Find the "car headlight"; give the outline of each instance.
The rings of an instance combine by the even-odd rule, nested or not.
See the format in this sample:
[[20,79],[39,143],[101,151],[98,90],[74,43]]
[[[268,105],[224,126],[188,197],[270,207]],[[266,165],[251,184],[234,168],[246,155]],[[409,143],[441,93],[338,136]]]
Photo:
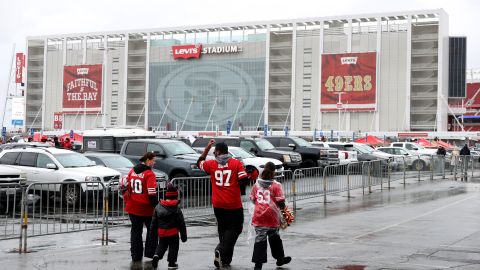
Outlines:
[[190,168],[193,170],[199,170],[199,166],[198,168],[197,164],[190,164]]
[[88,176],[86,176],[85,179],[85,181],[90,182],[99,182],[101,181],[100,177]]
[[288,154],[284,155],[283,156],[284,162],[288,162],[286,163],[291,162],[291,160],[290,155],[286,155]]

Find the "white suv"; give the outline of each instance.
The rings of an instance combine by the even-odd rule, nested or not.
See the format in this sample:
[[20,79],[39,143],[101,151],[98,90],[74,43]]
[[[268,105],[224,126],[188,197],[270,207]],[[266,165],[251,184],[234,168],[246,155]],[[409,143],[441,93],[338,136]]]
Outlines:
[[[38,183],[40,184],[35,190],[48,190],[58,192],[62,192],[62,197],[67,204],[75,204],[80,200],[80,196],[86,194],[87,190],[91,190],[93,186],[96,191],[103,188],[94,182],[103,182],[105,185],[112,181],[119,181],[120,177],[120,173],[112,169],[101,166],[97,166],[87,158],[80,154],[72,151],[62,149],[50,148],[44,148],[26,147],[22,149],[13,149],[0,152],[0,164],[8,165],[17,168],[26,173],[27,179],[27,184]],[[48,182],[92,182],[92,184],[54,185],[41,185]]]

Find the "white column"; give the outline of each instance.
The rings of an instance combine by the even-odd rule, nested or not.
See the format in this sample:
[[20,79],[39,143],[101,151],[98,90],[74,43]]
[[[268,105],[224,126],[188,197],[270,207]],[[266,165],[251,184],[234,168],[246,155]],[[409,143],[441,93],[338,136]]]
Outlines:
[[405,90],[406,96],[405,119],[405,125],[404,129],[407,131],[410,131],[411,123],[411,116],[410,112],[411,108],[411,57],[412,29],[412,20],[411,15],[408,15],[407,20],[407,41],[406,66],[406,86],[405,84],[406,89]]
[[441,96],[448,97],[448,81],[449,73],[448,75],[449,61],[449,19],[447,14],[442,10],[440,10],[438,15],[439,22],[438,45],[438,75],[437,102],[436,131],[447,131],[447,113],[448,115],[447,107],[440,104]]
[[296,98],[296,61],[297,33],[297,27],[296,23],[293,23],[292,36],[292,56],[291,65],[292,63],[291,70],[291,94],[290,115],[290,129],[292,130],[296,130],[295,124],[295,120]]
[[[352,19],[349,19],[348,21],[348,25],[347,40],[348,38],[347,45],[347,53],[351,53],[352,51],[352,37],[353,33],[352,24]],[[350,129],[350,118],[351,112],[347,112],[346,110],[344,111],[345,117],[345,131],[351,130]],[[340,120],[339,125],[339,130],[343,130],[341,124],[343,124]]]
[[376,20],[377,20],[376,47],[376,97],[375,112],[373,117],[375,117],[375,131],[378,132],[380,131],[380,109],[378,105],[379,99],[380,99],[381,83],[380,73],[381,67],[381,61],[382,31],[382,24],[381,17],[377,17]]
[[148,130],[148,121],[149,93],[149,74],[150,68],[149,70],[150,57],[151,37],[151,33],[148,33],[147,39],[146,58],[146,66],[145,85],[145,99],[144,118],[144,128]]
[[124,61],[123,82],[123,100],[122,105],[123,111],[122,109],[123,120],[122,122],[123,126],[126,126],[127,118],[127,103],[128,83],[128,65],[129,61],[128,60],[129,40],[129,33],[125,33],[125,37],[124,56]]
[[42,110],[42,115],[41,128],[42,132],[45,130],[46,110],[45,111],[46,105],[46,86],[47,68],[47,63],[48,43],[48,39],[44,38],[44,49],[43,62],[43,66],[42,91],[42,104],[40,109]]
[[319,65],[319,70],[318,75],[319,73],[318,94],[318,98],[316,101],[318,105],[317,112],[317,129],[322,130],[322,120],[321,103],[321,99],[322,79],[322,57],[323,51],[324,45],[323,47],[324,31],[324,23],[322,20],[320,23],[319,45],[319,59],[318,57]]
[[85,36],[82,41],[82,48],[83,52],[82,57],[82,64],[86,64],[87,60],[87,37]]
[[264,112],[264,124],[268,124],[269,104],[268,105],[269,91],[269,74],[270,54],[270,30],[271,26],[267,25],[265,48],[266,52],[265,53],[266,57],[265,62],[265,91]]
[[[67,62],[67,40],[65,37],[62,42],[62,74],[62,83],[63,81],[64,74],[63,70],[63,67],[66,66]],[[61,92],[62,98],[61,102],[60,107],[63,111],[63,95],[65,94],[63,88],[63,83]],[[62,129],[65,129],[65,123],[66,125],[65,116],[62,112],[62,120],[63,118],[62,125]],[[83,46],[83,43],[82,44]]]
[[107,101],[108,81],[107,79],[108,75],[108,37],[106,34],[104,37],[104,43],[103,48],[104,46],[103,57],[103,75],[104,73],[102,84],[102,127],[105,128],[107,124],[106,113],[107,115]]

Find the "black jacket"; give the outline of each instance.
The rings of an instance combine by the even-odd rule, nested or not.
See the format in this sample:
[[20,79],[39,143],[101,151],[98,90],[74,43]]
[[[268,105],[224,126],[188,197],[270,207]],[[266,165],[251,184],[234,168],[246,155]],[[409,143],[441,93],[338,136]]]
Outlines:
[[469,149],[467,145],[466,145],[461,149],[460,154],[462,156],[470,155],[471,154]]
[[[183,214],[181,210],[178,206],[178,201],[167,201],[162,200],[156,207],[152,218],[151,227],[151,233],[156,233],[159,228],[163,229],[167,229],[178,228],[182,242],[187,242],[187,234],[186,227]],[[169,205],[169,202],[175,202],[175,205]]]

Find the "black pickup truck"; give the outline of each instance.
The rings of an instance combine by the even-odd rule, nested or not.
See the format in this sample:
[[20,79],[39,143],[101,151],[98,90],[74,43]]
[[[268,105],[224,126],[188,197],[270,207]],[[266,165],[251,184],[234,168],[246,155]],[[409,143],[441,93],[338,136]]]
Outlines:
[[302,138],[294,137],[270,136],[272,137],[265,137],[266,141],[267,140],[278,149],[283,150],[292,150],[300,154],[302,158],[302,162],[301,166],[304,168],[315,167],[321,167],[323,168],[330,165],[339,165],[338,151],[337,149],[312,146],[311,144]]
[[217,142],[224,142],[230,146],[240,147],[246,151],[256,156],[261,157],[272,158],[282,161],[284,169],[293,171],[300,167],[302,160],[301,155],[293,151],[289,150],[281,150],[277,149],[268,141],[262,138],[236,137],[202,137],[198,138],[193,142],[192,147],[196,149],[204,148],[212,138]]

